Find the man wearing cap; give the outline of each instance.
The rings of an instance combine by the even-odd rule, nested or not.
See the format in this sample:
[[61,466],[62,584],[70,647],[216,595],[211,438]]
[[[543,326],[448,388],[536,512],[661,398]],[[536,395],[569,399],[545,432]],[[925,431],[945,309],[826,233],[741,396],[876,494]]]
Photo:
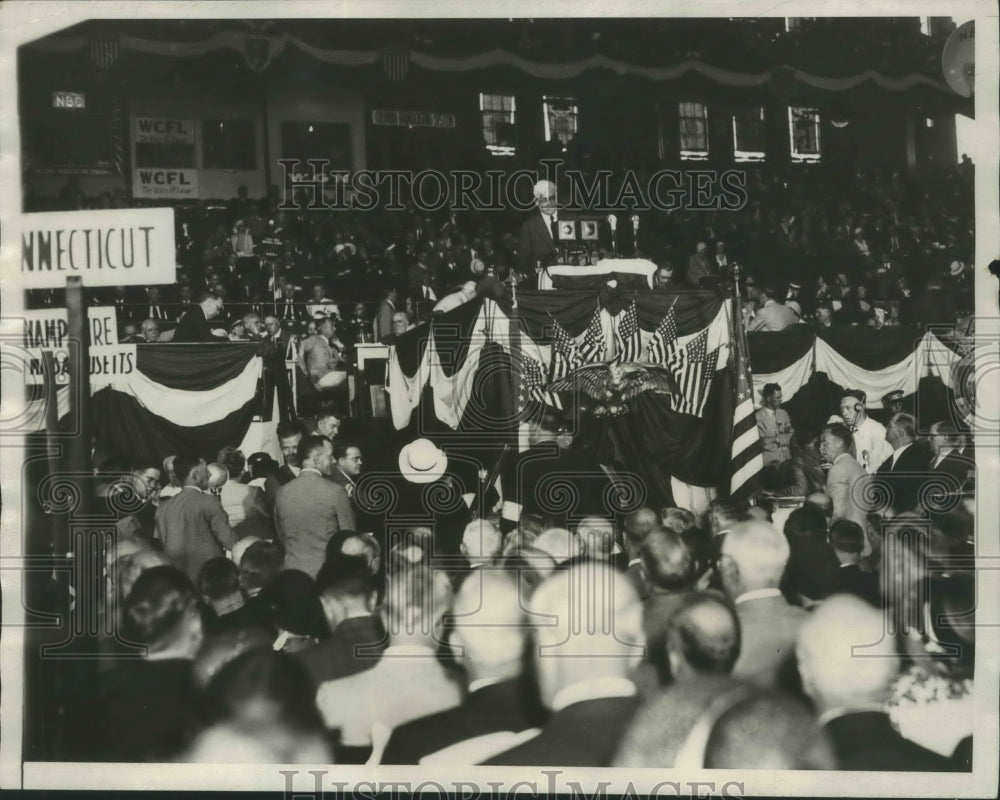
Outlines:
[[689,260],[687,274],[687,281],[690,286],[694,288],[700,287],[703,281],[714,276],[715,274],[707,253],[707,244],[704,242],[699,242],[696,248],[696,252]]
[[[422,517],[432,520],[435,554],[458,555],[464,531],[470,517],[467,504],[461,501],[463,490],[449,466],[448,456],[430,440],[422,438],[409,443],[401,449],[398,459],[399,472],[403,480],[399,487],[398,500],[395,506],[385,513],[401,518]],[[364,512],[364,498],[360,500]]]
[[892,455],[893,449],[886,440],[886,430],[884,426],[867,415],[866,394],[863,390],[854,389],[844,392],[839,406],[840,416],[853,434],[856,458],[869,474],[874,474],[887,458]]
[[882,397],[882,411],[877,414],[873,414],[880,423],[885,424],[896,414],[904,412],[903,396],[904,396],[903,390],[892,390]]
[[557,263],[558,255],[558,236],[557,232],[558,212],[556,188],[552,181],[540,180],[534,186],[534,197],[537,208],[521,223],[517,250],[521,271],[528,276],[534,276],[538,270]]

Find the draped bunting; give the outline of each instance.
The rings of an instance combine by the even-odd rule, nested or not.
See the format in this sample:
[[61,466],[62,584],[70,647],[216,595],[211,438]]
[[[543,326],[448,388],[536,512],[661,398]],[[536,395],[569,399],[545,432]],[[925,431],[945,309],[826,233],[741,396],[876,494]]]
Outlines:
[[243,441],[260,406],[257,388],[264,367],[255,345],[229,344],[195,344],[187,345],[152,344],[136,346],[136,371],[95,392],[90,400],[97,446],[108,453],[159,461],[167,455],[190,451],[213,461],[221,447]]
[[[815,75],[784,65],[754,73],[725,69],[695,60],[688,60],[669,66],[642,66],[601,55],[560,63],[535,61],[498,48],[467,56],[441,56],[413,51],[402,51],[412,65],[434,72],[465,72],[495,68],[509,68],[542,80],[570,80],[592,70],[602,70],[622,77],[639,78],[654,82],[676,81],[690,77],[737,89],[765,88],[774,83],[782,87],[797,83],[820,91],[845,92],[869,85],[894,94],[926,87],[946,94],[950,91],[942,81],[917,73],[898,78],[889,77],[870,69],[849,76],[835,77]],[[170,41],[123,35],[119,37],[120,50],[165,57],[196,58],[221,49],[235,51],[252,61],[248,53],[248,41],[256,41],[255,49],[266,54],[263,65],[251,64],[260,69],[290,47],[327,64],[344,67],[368,66],[381,62],[383,50],[350,50],[326,48],[310,44],[287,33],[269,36],[235,30],[222,32],[198,41]],[[32,50],[68,53],[88,47],[89,39],[82,37],[50,37],[28,45]]]

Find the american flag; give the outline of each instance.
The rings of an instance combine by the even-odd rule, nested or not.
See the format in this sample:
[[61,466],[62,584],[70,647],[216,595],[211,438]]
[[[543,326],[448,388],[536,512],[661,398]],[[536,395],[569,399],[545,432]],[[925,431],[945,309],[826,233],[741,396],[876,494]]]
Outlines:
[[520,365],[520,382],[518,407],[521,412],[528,403],[533,401],[538,403],[551,405],[561,409],[561,403],[556,395],[545,390],[546,380],[544,366],[537,360],[522,353]]
[[119,53],[119,43],[116,39],[102,40],[94,39],[89,42],[89,54],[91,62],[98,68],[102,70],[107,70],[112,68],[117,64]]
[[585,363],[591,363],[605,360],[605,342],[603,329],[601,324],[600,309],[597,307],[579,349],[581,360]]
[[639,361],[642,351],[640,333],[635,302],[634,299],[621,315],[621,319],[615,331],[615,338],[617,354],[614,360],[618,363],[634,362]]
[[578,342],[556,321],[554,325],[551,365],[551,380],[558,380],[582,365],[583,361],[581,357]]
[[669,364],[668,359],[676,353],[678,336],[676,316],[672,305],[658,325],[649,344],[650,360],[654,363],[665,365]]
[[673,397],[674,410],[694,416],[701,417],[716,370],[720,349],[716,348],[711,353],[707,353],[707,328],[684,348],[680,369],[673,370],[681,394]]
[[736,395],[734,399],[730,492],[731,496],[744,496],[752,492],[756,486],[756,479],[763,470],[763,450],[757,426],[746,341],[741,326],[734,332],[734,359],[737,376]]

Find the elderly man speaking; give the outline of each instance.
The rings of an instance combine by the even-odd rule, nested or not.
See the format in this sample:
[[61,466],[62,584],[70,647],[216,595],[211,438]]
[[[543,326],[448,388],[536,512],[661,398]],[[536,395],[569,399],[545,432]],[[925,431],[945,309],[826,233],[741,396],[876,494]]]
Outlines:
[[534,195],[536,207],[521,224],[518,242],[518,257],[522,273],[528,276],[534,275],[542,269],[556,263],[558,251],[557,246],[558,238],[556,228],[558,211],[556,187],[551,181],[541,180],[534,185]]

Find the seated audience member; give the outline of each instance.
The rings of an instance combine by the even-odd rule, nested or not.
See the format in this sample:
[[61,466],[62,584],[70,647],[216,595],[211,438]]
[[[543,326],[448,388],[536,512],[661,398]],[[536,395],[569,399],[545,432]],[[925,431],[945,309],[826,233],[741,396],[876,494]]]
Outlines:
[[240,539],[250,536],[255,536],[261,539],[271,539],[274,534],[273,527],[262,490],[242,482],[241,478],[246,461],[241,451],[234,447],[225,447],[219,454],[219,463],[227,469],[228,478],[221,488],[219,497],[235,536]]
[[782,587],[786,594],[805,606],[828,596],[836,591],[839,568],[838,560],[827,540],[826,516],[816,507],[805,505],[792,511],[784,525],[784,533],[790,547],[790,554]]
[[868,476],[861,464],[851,455],[852,437],[850,430],[846,426],[835,423],[824,428],[821,437],[820,452],[824,460],[830,467],[827,477],[825,492],[831,499],[833,506],[833,519],[848,519],[864,526],[868,509],[864,503],[867,494],[866,487]]
[[322,719],[315,706],[315,686],[302,666],[286,654],[263,650],[252,650],[241,655],[221,668],[206,687],[207,707],[216,727],[209,729],[195,744],[187,759],[197,761],[205,758],[207,750],[218,748],[221,743],[210,738],[219,735],[219,725],[231,726],[268,751],[268,756],[279,764],[289,760],[296,763],[329,763],[331,759],[325,736]]
[[314,645],[330,634],[313,578],[300,570],[284,569],[259,596],[260,608],[267,613],[273,628],[277,630],[277,636],[272,649],[292,654]]
[[279,543],[266,541],[261,541],[252,544],[245,550],[239,562],[241,585],[249,598],[257,597],[263,589],[270,585],[281,572],[284,565],[284,551]]
[[824,514],[828,524],[832,522],[834,510],[833,499],[824,491],[817,491],[806,496],[804,505],[810,505],[820,509]]
[[[801,628],[796,648],[798,665],[803,687],[815,706],[820,724],[825,728],[834,746],[838,767],[842,770],[947,771],[951,766],[947,760],[902,737],[893,728],[884,706],[892,681],[899,674],[900,662],[893,637],[885,635],[885,622],[881,611],[850,595],[839,595],[828,600],[816,609]],[[855,650],[863,647],[864,657],[859,658]]]
[[507,553],[503,556],[500,565],[503,570],[518,580],[523,599],[528,599],[538,586],[546,580],[557,568],[557,563],[548,553],[530,547],[526,547],[518,551]]
[[[744,696],[738,688],[725,699],[738,698],[720,714],[717,707],[712,709],[712,717],[711,728],[702,754],[699,739],[696,746],[685,748],[676,762],[677,768],[793,770],[829,770],[837,767],[834,750],[829,738],[816,722],[805,705],[792,697],[774,692]],[[767,720],[767,724],[761,725],[761,720]],[[688,745],[696,744],[690,739]]]
[[208,483],[208,469],[204,460],[193,454],[183,454],[174,459],[173,469],[183,488],[181,492],[160,505],[156,513],[156,535],[163,543],[164,551],[172,562],[184,570],[192,580],[196,579],[203,564],[213,557],[222,556],[225,550],[231,548],[235,540],[228,519],[217,498],[205,493]]
[[791,551],[785,537],[770,524],[754,521],[737,524],[727,535],[722,545],[719,572],[724,590],[735,605],[742,629],[742,649],[732,675],[763,687],[770,687],[785,684],[789,663],[794,655],[794,643],[807,613],[801,608],[790,605],[782,595],[779,586]]
[[865,535],[860,526],[848,520],[839,520],[831,524],[827,538],[840,564],[836,579],[835,593],[854,595],[877,607],[880,603],[879,580],[878,575],[861,569],[860,564],[862,560],[865,543]]
[[469,682],[468,695],[460,706],[405,723],[394,730],[382,758],[384,764],[431,764],[468,765],[480,763],[491,756],[508,749],[539,723],[541,715],[523,673],[524,656],[528,629],[524,622],[517,583],[508,574],[480,570],[466,580],[456,594],[450,640],[456,659],[464,666]]
[[556,561],[557,565],[566,563],[585,555],[585,548],[579,538],[573,533],[567,530],[559,528],[549,528],[537,536],[532,545],[536,549],[540,550],[548,554]]
[[625,534],[624,539],[627,562],[625,572],[642,600],[647,598],[650,590],[641,555],[643,543],[648,535],[659,526],[660,521],[655,511],[645,507],[637,510],[629,515],[626,519],[624,530]]
[[210,633],[228,629],[249,627],[257,623],[251,607],[246,606],[246,599],[240,584],[240,575],[238,566],[225,557],[217,557],[209,561],[203,566],[199,575],[198,586],[201,597],[212,611],[211,619],[206,621],[206,631]]
[[317,687],[325,682],[344,678],[375,666],[386,646],[386,635],[381,618],[375,611],[380,588],[368,561],[363,557],[340,553],[322,566],[317,576],[316,587],[323,612],[331,634],[316,644],[298,651],[295,656],[309,673]]
[[[443,615],[452,607],[452,589],[447,577],[418,561],[413,563],[400,553],[400,562],[388,570],[384,615],[390,644],[374,667],[347,677],[325,682],[319,688],[316,701],[328,729],[340,731],[340,747],[360,750],[371,748],[372,763],[377,763],[393,729],[409,721],[457,706],[461,700],[461,688],[435,657],[441,637]],[[405,549],[418,550],[414,545]]]
[[585,556],[594,560],[609,561],[619,549],[616,542],[614,524],[610,519],[593,516],[588,516],[581,520],[576,527],[576,535],[582,545]]
[[763,287],[761,291],[765,302],[756,312],[748,327],[748,331],[780,331],[799,322],[798,317],[793,310],[779,301],[781,293],[773,287]]
[[542,702],[553,714],[537,736],[488,760],[488,764],[519,766],[566,766],[601,767],[610,765],[620,737],[640,705],[635,685],[628,677],[644,656],[640,600],[627,578],[606,565],[587,563],[556,572],[534,592],[528,606],[529,616],[553,621],[534,628],[535,668]]
[[156,566],[139,576],[127,597],[123,611],[121,634],[126,641],[146,647],[145,658],[124,660],[104,677],[101,698],[101,724],[95,726],[91,734],[106,737],[103,757],[110,761],[164,761],[176,756],[189,744],[201,725],[200,705],[192,679],[192,662],[202,643],[203,634],[201,617],[194,588],[183,572],[171,566]]
[[781,387],[775,383],[766,383],[762,391],[762,407],[756,411],[757,428],[763,448],[763,456],[765,467],[771,466],[775,467],[791,459],[790,445],[794,432],[788,412],[781,408],[782,396]]

